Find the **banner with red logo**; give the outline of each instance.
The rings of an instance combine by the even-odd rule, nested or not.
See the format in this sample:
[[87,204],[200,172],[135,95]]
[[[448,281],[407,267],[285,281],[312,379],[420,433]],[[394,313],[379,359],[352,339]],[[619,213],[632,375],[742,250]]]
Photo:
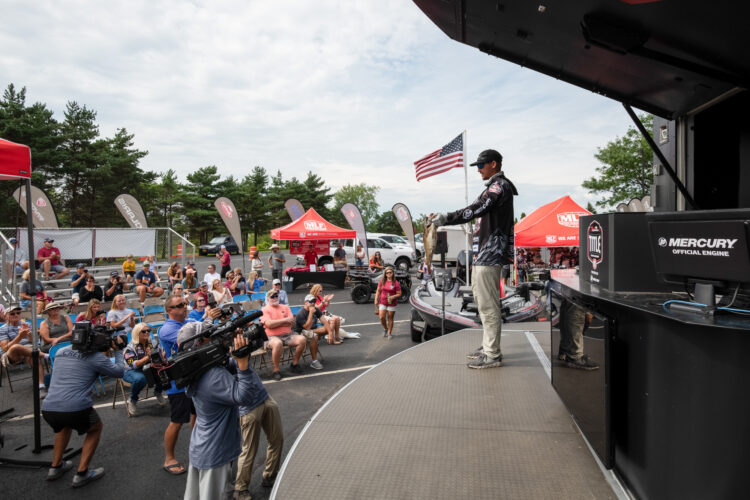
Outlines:
[[[352,229],[356,230],[356,238],[359,244],[361,244],[365,252],[366,262],[369,262],[369,255],[365,225],[360,211],[357,206],[352,203],[346,203],[341,207],[341,211]],[[356,251],[356,244],[355,246],[355,253]]]
[[313,249],[317,255],[328,255],[330,252],[330,240],[291,240],[289,243],[289,253],[293,255],[297,254],[302,255],[308,251],[309,245],[313,244]]
[[[39,188],[32,185],[31,190],[32,202],[31,204],[33,224],[35,228],[44,229],[59,229],[57,218],[53,207],[47,195]],[[26,191],[25,187],[20,187],[15,190],[12,197],[18,202],[25,214],[26,212]]]
[[398,221],[402,230],[410,243],[413,249],[416,249],[413,222],[409,209],[402,203],[397,203],[391,208]]
[[537,209],[517,223],[514,228],[516,247],[564,247],[579,246],[579,220],[581,216],[590,215],[588,211],[579,205],[567,195]]
[[221,197],[216,200],[214,204],[218,211],[226,227],[240,248],[240,252],[244,253],[244,246],[241,233],[240,222],[236,209],[232,201],[225,197]]

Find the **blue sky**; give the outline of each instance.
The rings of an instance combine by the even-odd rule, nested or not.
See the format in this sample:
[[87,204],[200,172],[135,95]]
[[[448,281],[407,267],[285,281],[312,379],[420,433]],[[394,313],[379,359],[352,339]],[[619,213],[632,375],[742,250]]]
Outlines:
[[[0,69],[4,82],[27,87],[28,102],[45,101],[60,120],[67,100],[74,100],[97,111],[102,135],[111,135],[120,126],[135,134],[137,148],[150,151],[141,166],[158,172],[173,168],[182,176],[199,167],[215,164],[223,175],[243,176],[258,164],[272,173],[281,170],[285,178],[304,178],[309,170],[319,174],[334,190],[344,184],[363,182],[381,187],[377,200],[384,211],[397,202],[405,202],[414,215],[464,207],[464,172],[458,169],[417,183],[412,162],[446,143],[466,128],[471,161],[482,149],[495,148],[503,154],[506,175],[517,185],[516,213],[527,212],[562,195],[570,195],[583,206],[593,199],[579,184],[594,173],[596,148],[625,133],[631,123],[621,106],[613,101],[487,55],[448,38],[409,0],[275,1],[52,2],[4,1]],[[469,169],[469,196],[471,200],[482,190],[478,173]]]

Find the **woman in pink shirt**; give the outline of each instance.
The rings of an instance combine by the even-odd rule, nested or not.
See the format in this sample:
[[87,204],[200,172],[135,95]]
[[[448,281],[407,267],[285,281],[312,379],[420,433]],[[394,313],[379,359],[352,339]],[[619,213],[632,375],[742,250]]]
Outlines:
[[379,315],[381,323],[384,328],[384,337],[390,340],[392,337],[392,333],[396,308],[398,300],[401,295],[401,287],[395,277],[395,272],[393,266],[387,266],[384,271],[383,276],[379,282],[374,302],[376,310],[376,314]]

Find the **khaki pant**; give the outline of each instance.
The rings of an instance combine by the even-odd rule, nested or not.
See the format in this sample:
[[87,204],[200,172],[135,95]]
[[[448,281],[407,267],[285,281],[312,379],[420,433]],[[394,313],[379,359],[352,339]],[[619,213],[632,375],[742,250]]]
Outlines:
[[283,443],[283,432],[278,405],[270,395],[263,403],[247,414],[240,417],[242,440],[242,451],[238,459],[237,475],[234,487],[236,491],[243,491],[248,489],[250,482],[254,460],[257,453],[261,427],[265,433],[268,443],[265,468],[263,472],[263,478],[274,478],[279,470]]
[[472,276],[472,291],[483,327],[483,341],[482,345],[484,354],[491,358],[498,358],[501,354],[500,345],[502,324],[499,289],[502,266],[480,266],[474,265]]

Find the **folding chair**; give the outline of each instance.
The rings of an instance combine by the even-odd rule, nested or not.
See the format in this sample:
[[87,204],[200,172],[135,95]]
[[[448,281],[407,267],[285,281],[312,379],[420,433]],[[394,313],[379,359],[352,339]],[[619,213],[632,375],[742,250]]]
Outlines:
[[143,304],[145,310],[145,306],[155,305],[159,305],[163,306],[165,299],[161,297],[150,297],[145,300]]
[[163,305],[159,304],[160,305],[148,305],[144,306],[142,322],[144,322],[153,327],[159,327],[163,325],[166,320],[166,312]]
[[250,301],[250,297],[248,295],[244,294],[238,294],[233,297],[233,302],[236,303],[248,301]]

